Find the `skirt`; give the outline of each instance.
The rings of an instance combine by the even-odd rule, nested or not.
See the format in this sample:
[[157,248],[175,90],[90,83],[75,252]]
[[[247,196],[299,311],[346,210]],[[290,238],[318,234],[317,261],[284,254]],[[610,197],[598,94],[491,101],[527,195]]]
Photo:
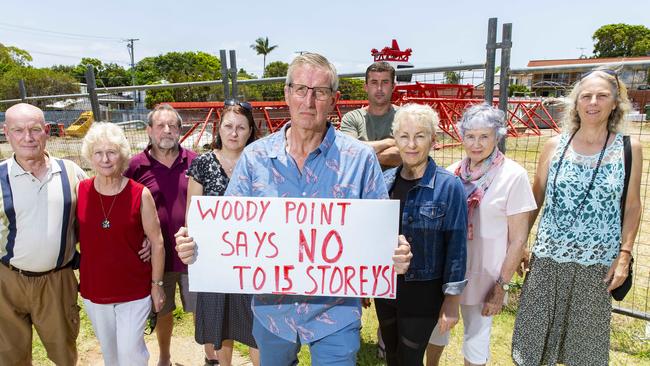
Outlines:
[[197,295],[195,332],[195,339],[198,344],[213,344],[218,351],[222,346],[222,341],[229,339],[237,341],[250,347],[257,348],[252,332],[253,318],[251,307],[252,295],[242,294],[206,293],[200,291]]
[[608,365],[610,337],[611,299],[603,280],[609,268],[603,265],[593,265],[587,266],[575,263],[559,263],[549,258],[533,257],[530,271],[525,279],[515,322],[512,344],[512,358],[516,365],[554,365],[558,363],[569,365]]

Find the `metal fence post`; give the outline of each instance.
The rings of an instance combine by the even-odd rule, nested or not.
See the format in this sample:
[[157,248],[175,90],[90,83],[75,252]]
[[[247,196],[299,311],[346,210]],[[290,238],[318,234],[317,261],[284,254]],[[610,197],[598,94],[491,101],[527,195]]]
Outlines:
[[491,105],[493,100],[494,90],[495,63],[496,53],[496,46],[497,18],[490,18],[488,24],[488,34],[486,48],[486,65],[484,87],[485,91],[484,100]]
[[[500,44],[501,52],[500,80],[499,83],[499,109],[505,113],[507,120],[508,106],[508,98],[510,66],[510,57],[512,45],[512,23],[505,23],[502,27],[502,39]],[[506,137],[499,142],[499,149],[505,154],[506,149]]]
[[27,94],[26,91],[25,83],[23,79],[20,79],[19,82],[19,90],[20,98],[24,104],[25,103],[26,103]]
[[88,92],[90,100],[92,110],[95,121],[101,121],[100,109],[97,94],[96,87],[96,83],[93,65],[87,65],[87,69],[85,74],[86,78]]
[[228,79],[228,72],[227,63],[226,50],[221,49],[223,50],[220,50],[220,60],[222,77],[222,81],[224,93],[224,100],[230,99],[230,95]]
[[231,92],[233,98],[238,99],[238,95],[237,74],[238,72],[236,64],[236,52],[235,50],[231,50],[229,51],[230,61],[230,73],[232,84]]

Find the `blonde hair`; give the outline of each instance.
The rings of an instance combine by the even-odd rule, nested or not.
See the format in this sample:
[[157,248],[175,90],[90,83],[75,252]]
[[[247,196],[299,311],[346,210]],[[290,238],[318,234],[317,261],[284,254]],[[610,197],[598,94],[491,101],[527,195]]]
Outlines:
[[577,109],[577,103],[578,97],[582,89],[582,82],[588,78],[597,77],[607,81],[612,93],[615,97],[615,109],[611,111],[608,117],[607,127],[609,131],[615,133],[620,131],[626,115],[632,107],[629,101],[625,84],[619,80],[617,74],[613,71],[603,67],[599,67],[588,73],[579,80],[574,86],[567,99],[564,113],[562,118],[562,122],[565,132],[572,133],[580,128],[580,119]]
[[126,137],[123,130],[119,127],[112,123],[102,122],[95,122],[91,127],[85,136],[82,143],[81,152],[82,157],[89,163],[92,163],[92,155],[94,151],[94,147],[99,143],[108,143],[117,146],[122,161],[121,172],[125,172],[128,167],[129,161],[131,154],[129,142]]
[[410,103],[402,106],[398,109],[393,120],[392,129],[393,135],[397,132],[401,126],[401,124],[405,119],[410,118],[426,127],[430,131],[430,136],[434,136],[436,132],[436,128],[439,122],[439,117],[436,111],[434,110],[428,105]]
[[285,83],[287,86],[291,84],[293,80],[293,73],[298,66],[309,65],[326,70],[330,76],[330,87],[334,93],[338,90],[339,82],[337,71],[334,65],[328,61],[325,57],[319,54],[307,52],[295,57],[288,69]]

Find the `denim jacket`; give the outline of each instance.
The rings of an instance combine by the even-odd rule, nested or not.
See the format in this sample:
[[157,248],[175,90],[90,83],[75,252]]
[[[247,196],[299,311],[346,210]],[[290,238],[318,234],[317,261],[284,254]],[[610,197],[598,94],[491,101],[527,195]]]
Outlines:
[[[460,295],[467,282],[465,278],[466,264],[467,206],[463,186],[459,178],[444,169],[438,167],[430,157],[425,172],[418,184],[409,191],[402,216],[402,233],[410,244],[413,255],[408,271],[404,276],[406,281],[420,281],[438,279],[443,279],[443,292],[448,295]],[[384,171],[384,177],[388,191],[392,192],[396,177],[402,170],[402,166]]]

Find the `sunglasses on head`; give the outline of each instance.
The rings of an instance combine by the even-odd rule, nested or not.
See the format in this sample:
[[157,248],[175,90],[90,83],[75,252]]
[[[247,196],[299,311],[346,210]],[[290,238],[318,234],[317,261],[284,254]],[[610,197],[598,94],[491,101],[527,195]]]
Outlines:
[[152,310],[151,310],[149,315],[148,316],[147,323],[144,332],[145,335],[149,335],[153,333],[155,329],[157,322],[157,313]]
[[602,72],[614,77],[616,82],[617,90],[620,90],[620,83],[618,77],[618,75],[616,71],[611,69],[594,69],[596,70],[591,70],[581,75],[580,80],[582,80],[595,72]]
[[252,112],[252,106],[250,103],[246,102],[242,102],[235,99],[229,99],[224,101],[224,107],[227,106],[239,106],[250,112]]

